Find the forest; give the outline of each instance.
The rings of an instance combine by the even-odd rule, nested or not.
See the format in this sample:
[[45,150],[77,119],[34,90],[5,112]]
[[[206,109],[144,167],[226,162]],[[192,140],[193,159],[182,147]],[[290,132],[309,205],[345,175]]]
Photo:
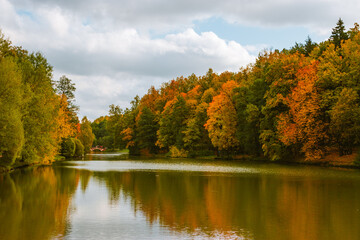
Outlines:
[[20,166],[38,164],[49,164],[61,155],[66,157],[81,156],[90,150],[94,136],[91,130],[90,122],[85,116],[80,123],[77,115],[78,107],[74,103],[74,97],[75,85],[66,76],[62,76],[58,81],[53,81],[53,69],[41,53],[30,53],[21,47],[15,46],[0,32],[0,151],[0,171]]
[[162,84],[160,88],[151,87],[143,97],[136,96],[131,103],[131,107],[124,109],[116,105],[111,105],[108,116],[98,118],[91,123],[96,139],[94,143],[115,149],[129,148],[130,154],[138,155],[166,154],[172,157],[191,157],[213,155],[225,158],[239,156],[261,157],[271,161],[295,159],[302,159],[306,161],[317,161],[332,153],[342,156],[352,154],[359,144],[360,128],[360,39],[359,26],[356,22],[353,27],[346,31],[343,20],[339,19],[328,40],[316,44],[308,37],[305,43],[297,43],[289,49],[265,51],[261,52],[254,63],[242,68],[237,72],[228,72],[216,73],[211,69],[203,76],[191,75],[187,77],[182,76]]
[[75,105],[74,93],[76,85],[64,75],[57,81],[53,81],[53,70],[42,53],[30,53],[21,47],[15,46],[0,33],[0,166],[7,168],[25,165],[51,163],[60,155],[67,158],[78,157],[89,152],[92,146],[102,146],[108,149],[129,149],[130,155],[144,155],[165,154],[172,157],[216,156],[222,158],[230,158],[241,156],[253,158],[257,157],[271,161],[297,159],[308,161],[318,161],[333,153],[343,156],[355,153],[360,143],[360,42],[359,24],[355,23],[353,28],[346,30],[343,21],[339,19],[328,40],[316,44],[308,37],[305,43],[297,43],[289,49],[262,51],[254,63],[242,68],[237,72],[228,72],[216,73],[211,69],[203,76],[191,75],[187,77],[182,76],[162,84],[158,89],[152,86],[142,98],[136,96],[131,103],[131,107],[124,109],[114,104],[110,105],[108,116],[102,116],[92,122],[85,117],[80,121],[77,115],[79,107]]

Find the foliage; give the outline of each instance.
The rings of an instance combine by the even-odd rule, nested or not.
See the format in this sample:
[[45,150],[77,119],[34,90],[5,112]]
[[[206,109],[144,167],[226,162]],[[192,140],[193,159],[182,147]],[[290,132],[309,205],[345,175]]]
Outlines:
[[75,154],[76,146],[76,142],[75,144],[74,138],[66,138],[65,140],[64,138],[61,144],[61,149],[60,151],[61,155],[67,158],[70,158],[74,156]]
[[57,94],[56,87],[52,78],[52,68],[42,54],[38,53],[29,53],[21,48],[15,46],[0,33],[0,145],[0,164],[8,166],[15,164],[47,163],[54,161],[55,156],[59,151],[61,142],[63,138],[67,138],[75,134],[75,126],[71,124],[71,120],[68,114],[68,101],[66,96]]
[[340,18],[328,41],[314,43],[309,36],[304,43],[297,43],[290,49],[261,52],[255,62],[236,73],[229,72],[217,73],[210,69],[202,76],[191,75],[187,77],[182,76],[162,84],[158,90],[152,86],[142,98],[136,97],[131,103],[132,107],[124,110],[117,106],[112,105],[108,116],[97,123],[92,123],[98,141],[103,138],[112,139],[114,146],[123,146],[129,148],[131,154],[150,153],[167,153],[172,156],[197,156],[206,153],[216,152],[222,156],[240,155],[263,156],[270,160],[286,160],[302,157],[309,161],[317,161],[323,158],[333,149],[337,148],[340,155],[351,154],[352,150],[359,146],[360,92],[360,40],[359,25],[355,24],[349,31],[345,30],[344,24]]
[[349,38],[349,37],[345,29],[344,23],[342,19],[340,17],[335,28],[332,29],[332,33],[330,37],[331,42],[332,41],[336,48],[340,48],[343,42]]
[[188,152],[187,151],[183,149],[179,149],[175,146],[171,146],[169,150],[169,156],[175,158],[186,158],[188,156]]
[[75,148],[74,157],[82,157],[84,154],[84,147],[82,143],[79,139],[74,139],[75,144]]
[[15,63],[12,59],[4,58],[0,58],[0,107],[1,111],[0,118],[0,153],[2,153],[2,157],[0,163],[2,165],[8,166],[13,164],[20,153],[24,143],[24,133],[23,124],[21,120],[21,105],[22,99],[21,76]]
[[233,81],[229,81],[231,82],[224,83],[221,93],[213,98],[213,100],[210,104],[207,113],[209,118],[206,123],[205,126],[209,133],[209,136],[213,145],[220,150],[226,150],[236,148],[238,144],[238,139],[235,137],[237,121],[236,116],[236,111],[233,103],[231,99],[232,89],[236,87],[236,83]]
[[139,142],[139,147],[144,149],[148,149],[151,153],[155,153],[157,149],[156,145],[155,145],[157,138],[157,137],[156,133],[159,128],[157,123],[155,119],[156,117],[149,108],[145,106],[139,113],[139,115],[137,123],[137,142]]
[[333,108],[330,112],[330,131],[339,149],[340,156],[343,155],[351,154],[354,146],[359,141],[360,133],[360,110],[358,102],[358,96],[357,92],[352,89],[344,88],[341,92],[337,102]]
[[80,128],[80,132],[78,136],[79,141],[80,140],[84,147],[84,152],[88,154],[95,138],[95,135],[93,134],[90,121],[88,120],[86,116],[81,120]]

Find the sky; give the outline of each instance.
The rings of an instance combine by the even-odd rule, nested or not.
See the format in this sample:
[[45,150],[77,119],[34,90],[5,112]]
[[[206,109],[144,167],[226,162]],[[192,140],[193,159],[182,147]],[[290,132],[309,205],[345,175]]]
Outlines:
[[289,48],[297,42],[302,44],[309,35],[315,43],[328,39],[339,18],[342,18],[347,28],[352,27],[355,22],[359,22],[360,1],[354,0],[222,0],[105,0],[0,0],[0,28],[4,35],[12,41],[14,45],[21,46],[31,52],[41,52],[54,68],[54,81],[65,75],[76,84],[76,104],[80,106],[79,118],[86,116],[91,120],[108,114],[110,104],[118,105],[124,109],[130,106],[130,102],[136,95],[143,96],[152,85],[159,89],[161,84],[181,76],[188,76],[192,74],[203,75],[211,68],[216,72],[235,71],[254,62],[259,52],[265,50]]

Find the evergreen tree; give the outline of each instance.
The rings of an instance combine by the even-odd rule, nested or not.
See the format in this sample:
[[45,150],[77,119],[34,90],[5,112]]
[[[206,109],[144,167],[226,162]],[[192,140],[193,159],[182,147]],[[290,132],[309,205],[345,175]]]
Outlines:
[[349,38],[349,37],[346,31],[343,20],[340,17],[335,28],[332,29],[332,33],[330,37],[331,42],[335,45],[335,48],[341,48],[341,44],[346,40]]

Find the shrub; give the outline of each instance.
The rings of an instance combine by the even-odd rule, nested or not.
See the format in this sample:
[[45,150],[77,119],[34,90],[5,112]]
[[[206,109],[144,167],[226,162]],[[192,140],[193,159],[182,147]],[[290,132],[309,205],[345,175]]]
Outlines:
[[187,151],[183,149],[179,149],[175,146],[171,146],[169,152],[170,157],[177,158],[186,158],[188,156],[188,152]]

